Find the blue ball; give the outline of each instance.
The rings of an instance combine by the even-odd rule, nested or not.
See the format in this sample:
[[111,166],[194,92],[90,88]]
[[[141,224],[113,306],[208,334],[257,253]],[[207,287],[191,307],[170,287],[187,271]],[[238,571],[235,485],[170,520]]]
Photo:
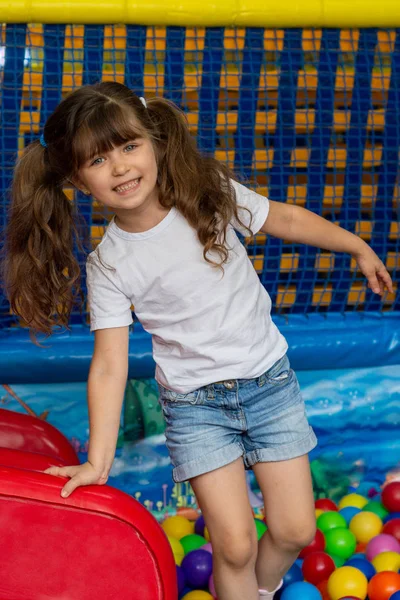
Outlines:
[[358,513],[362,510],[356,507],[349,506],[344,508],[339,511],[339,515],[340,513],[346,521],[346,522],[348,526],[351,520],[357,513]]
[[195,588],[205,589],[207,587],[209,578],[212,573],[212,555],[211,553],[201,549],[190,551],[183,559],[181,565],[184,572],[187,584]]
[[281,596],[281,600],[322,600],[321,594],[315,586],[307,582],[297,582],[290,585],[284,589]]
[[300,566],[295,562],[288,571],[283,578],[283,587],[286,587],[296,582],[302,582],[304,579]]
[[344,564],[347,566],[351,566],[361,571],[366,577],[369,581],[376,573],[374,566],[367,560],[362,558],[358,558],[352,557]]
[[398,591],[394,592],[390,597],[389,600],[400,600],[400,591]]
[[203,515],[200,515],[197,519],[195,523],[195,533],[199,535],[203,536],[204,534],[205,523]]
[[181,567],[177,565],[176,566],[177,575],[178,587],[178,593],[181,595],[185,586],[186,581],[184,573]]
[[383,522],[384,524],[391,520],[396,518],[400,518],[400,512],[393,512],[391,513],[390,513],[384,517]]

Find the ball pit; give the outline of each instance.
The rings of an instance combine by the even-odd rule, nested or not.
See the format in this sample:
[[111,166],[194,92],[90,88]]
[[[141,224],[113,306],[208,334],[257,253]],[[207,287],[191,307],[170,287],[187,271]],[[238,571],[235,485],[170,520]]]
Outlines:
[[[336,504],[327,497],[314,501],[317,518],[317,530],[313,541],[301,551],[299,557],[283,578],[283,586],[276,596],[281,600],[400,600],[400,518],[397,500],[397,487],[392,483],[385,486],[381,501],[376,494],[374,500],[353,491],[345,496]],[[194,522],[180,516],[167,518],[162,524],[172,547],[177,567],[179,600],[217,600],[212,571],[213,556],[211,543],[207,541],[208,534],[202,515]],[[259,540],[267,528],[262,513],[253,517]],[[371,484],[364,486],[366,493],[372,488]],[[397,508],[392,512],[387,513],[388,507]]]

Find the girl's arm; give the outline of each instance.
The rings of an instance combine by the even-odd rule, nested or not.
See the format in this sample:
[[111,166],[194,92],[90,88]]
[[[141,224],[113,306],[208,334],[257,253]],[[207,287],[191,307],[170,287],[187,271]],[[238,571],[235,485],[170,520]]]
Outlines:
[[274,201],[270,201],[270,208],[268,216],[260,231],[272,236],[296,243],[301,243],[336,252],[345,252],[351,254],[357,262],[359,268],[368,280],[369,287],[376,293],[382,294],[385,288],[393,294],[393,288],[391,278],[385,266],[372,249],[359,237],[353,234],[308,210],[298,206]]
[[120,423],[120,417],[128,373],[128,327],[119,327],[95,331],[95,348],[89,373],[88,388],[89,419],[90,425],[88,460],[84,464],[62,467],[52,466],[45,470],[46,474],[70,478],[62,487],[61,495],[66,499],[77,487],[96,484],[101,485],[106,483],[114,458]]
[[89,441],[88,460],[106,479],[112,465],[115,453],[119,429],[122,406],[128,374],[128,351],[129,327],[120,327],[95,331],[95,346],[88,379],[88,400],[90,431]]

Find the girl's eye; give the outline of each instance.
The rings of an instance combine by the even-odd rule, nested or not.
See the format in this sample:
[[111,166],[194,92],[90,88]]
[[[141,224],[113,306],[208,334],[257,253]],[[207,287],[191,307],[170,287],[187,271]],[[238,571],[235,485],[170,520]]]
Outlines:
[[129,144],[125,147],[126,148],[124,149],[129,151],[137,147],[137,145],[133,143]]
[[92,161],[91,165],[97,165],[102,163],[98,162],[98,161],[104,160],[103,159],[102,157],[98,157],[96,158]]

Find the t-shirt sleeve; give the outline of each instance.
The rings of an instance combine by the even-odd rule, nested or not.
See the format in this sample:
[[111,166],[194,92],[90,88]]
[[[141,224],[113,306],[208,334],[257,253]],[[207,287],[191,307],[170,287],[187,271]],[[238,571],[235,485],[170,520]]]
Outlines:
[[114,270],[107,269],[100,264],[92,255],[87,259],[86,266],[88,295],[88,299],[90,315],[90,331],[115,327],[130,326],[133,322],[131,307],[131,301],[121,290]]
[[[238,208],[239,219],[250,229],[253,235],[259,231],[267,218],[269,211],[269,201],[267,197],[263,196],[235,181],[231,179],[231,183],[235,191]],[[244,228],[234,219],[231,223],[232,226],[244,236],[249,236],[248,231]]]

